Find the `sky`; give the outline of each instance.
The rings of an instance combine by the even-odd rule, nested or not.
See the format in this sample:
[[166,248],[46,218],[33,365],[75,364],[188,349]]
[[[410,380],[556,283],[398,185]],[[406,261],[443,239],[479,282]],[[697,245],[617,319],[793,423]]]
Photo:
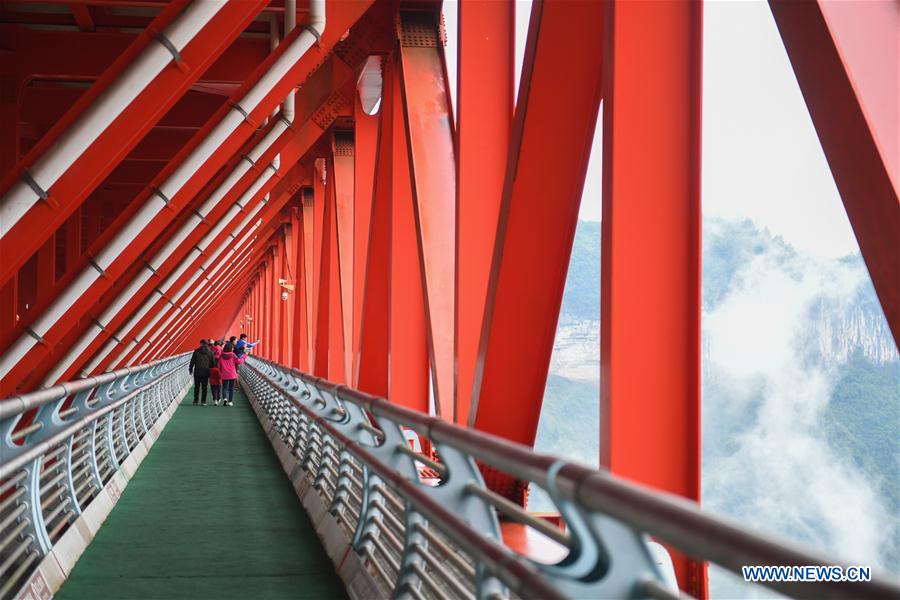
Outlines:
[[[748,218],[783,238],[800,251],[822,259],[841,257],[859,250],[767,2],[732,2],[724,0],[705,2],[704,31],[702,200],[704,215],[731,218]],[[579,218],[600,221],[602,125],[598,120]],[[456,81],[456,47],[457,3],[445,0],[444,16],[448,35],[447,55],[450,80]],[[516,72],[520,71],[527,31],[530,1],[518,1],[516,15]]]

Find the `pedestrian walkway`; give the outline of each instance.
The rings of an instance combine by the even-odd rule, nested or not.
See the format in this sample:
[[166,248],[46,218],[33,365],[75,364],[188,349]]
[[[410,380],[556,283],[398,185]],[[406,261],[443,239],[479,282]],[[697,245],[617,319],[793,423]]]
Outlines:
[[249,599],[345,598],[345,591],[243,393],[235,392],[234,407],[192,405],[191,390],[131,481],[119,501],[56,597],[61,600],[86,599]]

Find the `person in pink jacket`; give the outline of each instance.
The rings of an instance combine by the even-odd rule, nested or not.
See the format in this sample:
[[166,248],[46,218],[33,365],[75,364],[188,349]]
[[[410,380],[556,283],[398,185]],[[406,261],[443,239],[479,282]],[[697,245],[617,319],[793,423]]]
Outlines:
[[241,364],[245,360],[245,356],[238,357],[233,353],[234,347],[230,342],[226,344],[217,358],[222,381],[222,392],[223,406],[233,406],[233,397],[234,389],[237,378],[237,365]]

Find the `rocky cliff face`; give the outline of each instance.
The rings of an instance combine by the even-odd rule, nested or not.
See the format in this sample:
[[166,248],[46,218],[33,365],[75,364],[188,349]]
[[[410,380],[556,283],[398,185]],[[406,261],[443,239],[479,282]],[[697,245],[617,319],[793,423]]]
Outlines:
[[[829,365],[843,365],[858,351],[867,360],[877,365],[898,361],[898,352],[876,296],[859,255],[818,263],[799,255],[781,239],[747,221],[725,221],[712,219],[704,222],[704,316],[711,314],[733,294],[751,292],[773,278],[782,277],[787,281],[784,293],[801,293],[805,309],[790,326],[802,321],[795,342],[808,360]],[[599,328],[600,228],[598,223],[580,222],[576,234],[568,278],[550,368],[550,374],[581,382],[597,382],[599,378]],[[705,331],[703,342],[704,375],[708,376],[714,349]],[[838,278],[852,284],[855,291],[845,296],[840,285],[832,282]],[[781,300],[776,296],[766,300],[774,304]]]
[[815,311],[814,328],[816,332],[816,347],[821,358],[829,363],[846,363],[854,352],[859,351],[868,360],[877,364],[884,364],[898,359],[898,353],[889,328],[879,308],[866,302],[849,307],[839,312],[829,311],[824,303],[820,303]]

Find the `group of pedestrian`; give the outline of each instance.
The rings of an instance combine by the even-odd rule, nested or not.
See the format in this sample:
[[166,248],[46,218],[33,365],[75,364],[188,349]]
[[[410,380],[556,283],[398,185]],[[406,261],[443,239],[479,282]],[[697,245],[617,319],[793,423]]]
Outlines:
[[194,383],[193,404],[207,406],[207,385],[210,389],[214,405],[233,406],[233,395],[238,376],[238,367],[246,358],[248,350],[257,345],[259,341],[248,343],[246,334],[240,334],[239,340],[232,336],[228,341],[207,339],[201,339],[199,346],[193,353],[189,365],[189,372],[193,375]]

